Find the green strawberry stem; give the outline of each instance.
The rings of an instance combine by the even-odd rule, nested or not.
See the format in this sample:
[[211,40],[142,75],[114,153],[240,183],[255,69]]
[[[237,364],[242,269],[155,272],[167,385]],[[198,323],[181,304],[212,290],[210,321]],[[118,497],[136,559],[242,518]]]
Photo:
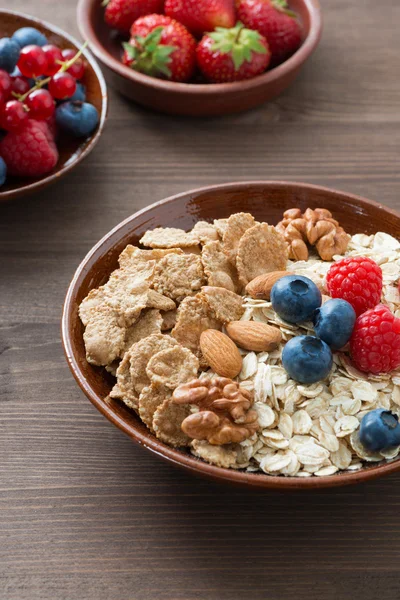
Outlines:
[[[53,76],[51,76],[41,80],[37,80],[32,88],[22,95],[12,92],[13,96],[23,103],[31,93],[43,87],[49,83]],[[67,71],[80,57],[85,49],[88,45],[88,42],[86,41],[79,50],[73,58],[68,61],[61,63],[61,67],[57,73],[61,73]]]
[[286,0],[271,0],[272,5],[279,11],[284,13],[288,16],[292,17],[293,18],[297,18],[297,14],[293,11],[288,8],[288,5]]
[[168,46],[160,43],[164,27],[161,26],[156,28],[152,31],[144,38],[140,36],[135,36],[135,46],[128,43],[122,43],[123,47],[132,61],[131,68],[138,71],[146,74],[150,76],[157,77],[161,74],[167,77],[171,77],[171,71],[168,66],[171,60],[171,54],[176,50],[176,46]]
[[231,54],[234,66],[237,72],[245,61],[251,62],[253,53],[266,54],[268,49],[261,42],[262,37],[259,32],[245,28],[241,22],[238,22],[234,28],[228,29],[221,27],[217,27],[214,32],[208,34],[214,42],[211,47],[212,52],[217,51],[223,54]]

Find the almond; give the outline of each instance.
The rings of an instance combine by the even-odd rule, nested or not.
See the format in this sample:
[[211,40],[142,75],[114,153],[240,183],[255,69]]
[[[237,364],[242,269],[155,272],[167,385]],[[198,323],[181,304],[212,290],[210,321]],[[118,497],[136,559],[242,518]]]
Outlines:
[[226,329],[229,336],[234,342],[244,349],[258,352],[267,351],[271,351],[277,348],[281,341],[282,337],[281,331],[277,328],[260,322],[238,321],[234,321],[226,325]]
[[237,347],[229,337],[221,332],[213,329],[208,329],[201,334],[200,341],[201,350],[205,359],[208,364],[218,375],[232,379],[238,375],[242,368],[242,358]]
[[293,274],[287,271],[273,271],[275,272],[266,273],[257,277],[247,284],[246,289],[246,293],[253,298],[258,299],[265,299],[269,300],[272,288],[277,281],[281,278],[285,276]]

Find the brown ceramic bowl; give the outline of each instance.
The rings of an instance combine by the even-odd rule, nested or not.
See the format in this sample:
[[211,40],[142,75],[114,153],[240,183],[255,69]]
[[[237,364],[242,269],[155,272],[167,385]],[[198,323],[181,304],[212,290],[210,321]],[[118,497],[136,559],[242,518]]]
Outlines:
[[[75,139],[61,135],[57,142],[60,157],[56,167],[48,174],[38,178],[9,178],[4,186],[0,187],[0,202],[26,195],[38,190],[56,181],[70,171],[77,165],[90,153],[97,143],[102,133],[106,121],[108,100],[106,84],[102,73],[96,62],[87,50],[84,54],[87,66],[83,81],[87,91],[87,100],[96,107],[100,115],[100,122],[94,133],[87,139]],[[50,43],[54,43],[62,48],[78,48],[82,45],[69,35],[53,25],[26,15],[5,9],[0,9],[0,38],[6,36],[10,37],[17,29],[27,26],[31,26],[36,28],[46,35]]]
[[215,116],[247,110],[278,96],[292,83],[303,65],[318,44],[322,28],[320,7],[318,0],[291,0],[290,5],[299,15],[304,29],[304,41],[300,49],[288,60],[280,66],[253,79],[240,82],[221,84],[189,84],[169,82],[147,76],[134,71],[121,63],[121,38],[114,37],[102,18],[104,10],[98,0],[79,0],[78,9],[78,22],[82,36],[89,41],[90,48],[102,64],[111,84],[124,95],[147,107],[166,113],[194,116]]
[[104,284],[117,265],[118,256],[128,243],[136,244],[145,231],[157,227],[175,227],[190,229],[196,221],[227,217],[233,213],[242,211],[251,212],[257,220],[277,224],[284,210],[295,207],[303,209],[321,207],[329,209],[349,233],[364,232],[369,234],[381,231],[400,237],[400,215],[390,209],[371,201],[341,192],[306,184],[279,182],[248,182],[209,187],[180,194],[152,205],[138,212],[120,224],[104,237],[89,253],[78,268],[67,293],[62,321],[62,334],[65,353],[72,372],[82,390],[99,411],[136,442],[168,461],[184,468],[189,472],[224,482],[242,484],[252,488],[302,489],[340,486],[364,481],[400,470],[400,459],[389,463],[366,467],[357,472],[339,474],[327,477],[291,478],[254,474],[215,467],[204,462],[183,451],[171,448],[155,438],[135,414],[118,401],[106,399],[115,380],[103,369],[91,366],[86,360],[83,339],[83,328],[78,315],[78,306],[90,290]]

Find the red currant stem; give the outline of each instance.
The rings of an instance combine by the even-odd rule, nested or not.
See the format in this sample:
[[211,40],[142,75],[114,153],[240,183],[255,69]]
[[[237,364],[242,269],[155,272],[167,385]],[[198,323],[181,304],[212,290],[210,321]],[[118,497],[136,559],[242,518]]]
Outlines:
[[[54,75],[35,82],[35,85],[23,95],[20,95],[12,91],[13,96],[23,103],[31,93],[43,87],[49,83]],[[86,41],[73,58],[68,61],[60,63],[62,65],[57,73],[62,73],[67,71],[81,56],[88,45],[88,42]]]

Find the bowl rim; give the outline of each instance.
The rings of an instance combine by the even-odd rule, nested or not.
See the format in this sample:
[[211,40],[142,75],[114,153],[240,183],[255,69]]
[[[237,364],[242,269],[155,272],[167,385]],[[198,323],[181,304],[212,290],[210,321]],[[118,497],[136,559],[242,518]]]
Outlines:
[[383,210],[400,222],[400,213],[375,201],[366,199],[360,196],[330,188],[311,184],[276,180],[256,180],[207,186],[179,193],[145,207],[124,220],[107,233],[88,253],[78,267],[69,286],[64,303],[61,326],[63,348],[70,369],[79,386],[95,407],[112,423],[128,435],[134,441],[168,462],[185,469],[193,474],[224,482],[242,485],[256,489],[305,490],[335,487],[354,484],[377,478],[400,470],[400,459],[352,472],[346,472],[331,476],[303,478],[271,476],[261,473],[250,473],[217,467],[182,451],[170,447],[160,441],[148,431],[145,435],[137,431],[135,427],[129,425],[108,406],[104,400],[94,392],[81,371],[78,360],[74,354],[71,332],[73,325],[72,315],[75,298],[82,281],[102,253],[102,247],[108,245],[110,238],[118,237],[118,233],[133,221],[150,210],[185,197],[189,198],[199,194],[217,191],[238,190],[251,186],[265,189],[279,186],[305,192],[313,191],[326,192],[341,197],[345,196],[351,201]]
[[244,91],[260,87],[278,80],[305,62],[317,46],[322,34],[322,14],[319,0],[301,0],[308,11],[310,22],[310,30],[301,47],[286,61],[272,70],[251,79],[237,82],[213,84],[201,84],[173,82],[155,78],[135,71],[124,65],[110,54],[98,40],[91,22],[88,8],[97,0],[78,0],[77,11],[79,29],[83,38],[89,41],[89,46],[96,57],[111,70],[124,78],[159,91],[173,91],[191,95],[217,95],[223,92],[233,92]]
[[[85,149],[71,163],[64,166],[58,172],[54,173],[50,172],[46,177],[15,189],[3,192],[0,190],[0,202],[13,199],[21,196],[29,194],[48,185],[62,177],[74,168],[87,157],[97,144],[103,132],[108,113],[108,95],[106,82],[102,72],[94,57],[87,48],[83,51],[83,55],[90,65],[95,74],[100,86],[102,102],[99,124],[96,133],[88,139]],[[38,25],[63,38],[78,49],[83,45],[72,36],[57,26],[39,18],[27,14],[23,12],[0,8],[0,15],[5,14],[26,19],[33,25]]]

